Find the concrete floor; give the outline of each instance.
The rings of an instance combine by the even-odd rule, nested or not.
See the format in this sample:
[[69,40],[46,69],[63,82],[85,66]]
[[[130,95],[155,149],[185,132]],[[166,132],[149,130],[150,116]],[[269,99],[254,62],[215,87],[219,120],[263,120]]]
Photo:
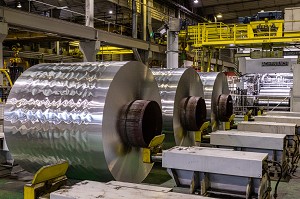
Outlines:
[[[25,184],[30,182],[32,175],[26,172],[18,172],[12,176],[0,178],[0,199],[23,199],[23,188]],[[295,176],[293,176],[289,183],[285,182],[280,182],[278,189],[278,195],[277,199],[300,199],[300,168],[299,166],[296,173],[295,171]],[[150,184],[154,184],[159,186],[172,187],[174,186],[174,182],[165,170],[158,164],[157,164],[146,179],[145,179],[143,183]],[[272,191],[274,191],[274,187],[276,182],[272,182]]]

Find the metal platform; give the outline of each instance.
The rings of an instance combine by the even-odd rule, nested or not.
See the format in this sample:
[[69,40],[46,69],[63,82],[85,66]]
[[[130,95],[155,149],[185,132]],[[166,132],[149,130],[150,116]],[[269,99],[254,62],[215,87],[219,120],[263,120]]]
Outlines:
[[243,148],[264,149],[271,150],[277,150],[281,151],[285,150],[286,143],[286,135],[284,134],[265,134],[256,132],[246,131],[216,131],[218,132],[211,133],[210,136],[210,142],[212,145],[221,146],[242,147]]
[[166,168],[170,168],[186,170],[193,171],[198,171],[228,175],[240,176],[260,178],[263,174],[262,169],[263,161],[267,159],[267,153],[257,153],[245,152],[226,150],[217,150],[209,148],[189,147],[173,147],[173,148],[163,151],[162,166]]
[[268,170],[266,161],[268,154],[266,153],[259,153],[236,151],[218,149],[194,147],[175,147],[171,149],[163,151],[162,166],[169,169],[168,170],[178,187],[189,187],[190,193],[197,193],[201,195],[209,195],[214,194],[218,195],[242,198],[256,198],[260,199],[265,198],[270,198],[269,190],[270,182],[268,183],[266,171]]
[[[83,181],[76,184],[71,187],[67,187],[54,192],[50,194],[50,199],[93,199],[97,198],[112,199],[126,198],[131,199],[151,199],[155,198],[164,199],[180,199],[188,197],[186,194],[176,193],[172,192],[172,188],[166,188],[162,187],[130,183],[113,181],[106,183],[97,182],[93,181]],[[207,197],[193,195],[189,195],[188,198],[193,199],[207,199]]]
[[296,133],[297,124],[293,123],[285,123],[279,122],[281,123],[273,122],[255,121],[253,122],[243,121],[239,123],[238,124],[238,130],[241,131],[249,131],[265,133],[285,134],[287,135],[294,136]]
[[[271,176],[273,180],[278,180],[280,176],[284,177],[288,175],[288,170],[289,156],[286,155],[287,145],[288,145],[285,134],[269,134],[247,131],[218,131],[210,134],[210,143],[217,147],[234,149],[238,151],[244,151],[264,153],[268,153],[268,161],[273,161],[269,163]],[[277,164],[273,162],[274,161],[278,163]]]
[[273,116],[269,115],[271,116],[266,115],[268,116],[255,116],[255,121],[272,122],[284,123],[288,123],[297,124],[295,125],[300,126],[300,117],[283,116],[271,115]]
[[300,112],[296,112],[280,111],[268,111],[270,112],[266,112],[265,115],[270,116],[274,116],[272,115],[276,116],[280,116],[295,117],[300,117]]

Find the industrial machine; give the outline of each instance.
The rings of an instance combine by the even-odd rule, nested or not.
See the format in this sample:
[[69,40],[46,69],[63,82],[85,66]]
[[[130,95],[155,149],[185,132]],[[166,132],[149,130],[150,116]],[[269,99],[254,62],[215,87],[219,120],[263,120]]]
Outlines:
[[268,154],[264,153],[258,153],[237,151],[196,147],[175,147],[168,150],[163,150],[162,161],[162,166],[168,169],[178,187],[187,187],[191,193],[197,193],[201,195],[217,195],[242,198],[257,198],[261,199],[266,198],[270,198],[270,179],[268,175],[268,171],[267,162]]
[[175,146],[175,144],[179,146],[196,146],[196,141],[195,132],[199,131],[206,119],[206,106],[204,98],[203,86],[198,74],[193,68],[167,68],[163,69],[151,69],[152,72],[157,82],[161,96],[163,120],[163,133],[167,134],[164,144],[164,148],[169,148]]
[[[229,93],[226,77],[221,73],[198,74],[192,69],[158,69],[152,71],[139,62],[104,62],[102,63],[78,63],[42,64],[34,66],[23,73],[15,83],[6,103],[5,110],[4,130],[8,146],[15,160],[27,171],[35,172],[44,165],[61,163],[63,161],[69,162],[69,168],[66,174],[63,173],[61,183],[65,183],[65,176],[73,179],[102,181],[107,182],[113,179],[124,182],[139,183],[143,181],[149,173],[155,161],[162,161],[162,166],[169,169],[178,187],[189,185],[193,193],[239,197],[244,198],[269,198],[271,189],[267,161],[268,154],[247,152],[224,149],[196,147],[197,133],[207,127],[206,118],[213,122],[213,129],[221,128],[221,122],[229,121],[232,116],[232,99]],[[173,131],[172,135],[178,145],[193,146],[190,148],[182,146],[164,150],[161,155],[161,148],[164,138],[161,133],[163,128]],[[27,188],[28,192],[35,193],[36,187],[49,185],[47,177],[44,183],[37,177]],[[209,118],[206,117],[206,103],[208,103]],[[163,197],[173,196],[173,193],[165,192]],[[222,162],[222,168],[216,163]],[[203,94],[201,79],[204,87]],[[129,193],[134,190],[125,190]]]
[[247,93],[246,100],[241,101],[241,103],[237,105],[241,107],[243,106],[246,107],[262,107],[266,110],[275,110],[286,111],[290,110],[290,99],[291,95],[290,92],[293,85],[293,73],[266,73],[264,74],[248,74],[244,75],[241,79],[244,84],[244,88],[247,89]]
[[270,175],[271,179],[279,179],[286,177],[288,174],[288,168],[289,158],[286,154],[287,146],[288,145],[285,134],[266,134],[257,132],[245,131],[237,131],[234,130],[230,131],[218,131],[211,133],[210,138],[210,143],[214,146],[221,148],[228,148],[240,151],[259,152],[268,154],[269,165],[270,169]]
[[257,14],[252,16],[252,17],[247,16],[245,17],[239,17],[238,20],[239,23],[247,24],[251,22],[252,21],[263,21],[267,19],[268,20],[278,20],[283,19],[283,12],[281,11],[263,11],[263,10],[257,13]]
[[227,122],[233,114],[233,101],[229,91],[227,79],[224,73],[212,72],[208,73],[198,73],[202,81],[204,88],[204,93],[207,110],[207,118],[211,123],[212,127],[212,131],[219,129],[224,129],[224,126],[222,122]]

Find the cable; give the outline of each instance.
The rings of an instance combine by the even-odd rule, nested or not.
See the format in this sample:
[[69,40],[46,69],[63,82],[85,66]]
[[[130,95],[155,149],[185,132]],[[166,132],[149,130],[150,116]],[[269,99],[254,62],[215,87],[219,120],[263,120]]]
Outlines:
[[277,190],[278,186],[283,174],[283,170],[281,164],[279,162],[268,160],[267,162],[273,163],[278,165],[280,168],[280,176],[277,181],[275,186],[274,193],[273,195],[275,199],[277,198],[278,194],[277,195]]

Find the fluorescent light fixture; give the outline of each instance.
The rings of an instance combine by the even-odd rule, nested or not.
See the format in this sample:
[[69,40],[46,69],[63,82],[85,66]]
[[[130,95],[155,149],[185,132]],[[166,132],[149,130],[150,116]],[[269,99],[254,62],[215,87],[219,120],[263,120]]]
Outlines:
[[198,0],[194,0],[194,3],[198,3]]
[[217,17],[219,19],[223,17],[223,16],[221,13],[217,14],[216,18]]
[[22,8],[22,6],[20,2],[18,2],[17,7],[18,8]]
[[113,11],[111,10],[109,10],[109,14],[113,14]]

